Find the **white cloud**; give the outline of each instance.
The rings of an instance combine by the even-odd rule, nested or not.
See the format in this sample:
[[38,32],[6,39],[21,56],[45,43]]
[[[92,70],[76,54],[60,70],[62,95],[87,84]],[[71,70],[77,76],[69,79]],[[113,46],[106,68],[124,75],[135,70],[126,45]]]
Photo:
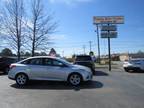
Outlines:
[[2,0],[3,2],[10,3],[12,1],[10,0]]
[[48,0],[52,3],[64,3],[69,5],[82,2],[90,2],[94,0]]

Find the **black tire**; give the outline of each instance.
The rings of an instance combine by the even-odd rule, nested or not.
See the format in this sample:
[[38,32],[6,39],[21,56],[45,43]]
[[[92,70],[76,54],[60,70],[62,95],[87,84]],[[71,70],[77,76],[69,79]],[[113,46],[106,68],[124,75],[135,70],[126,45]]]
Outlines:
[[10,70],[9,67],[6,67],[4,71],[4,74],[8,74],[9,70]]
[[68,81],[71,85],[76,86],[80,85],[82,82],[82,76],[80,74],[76,73],[73,73],[69,75],[68,80]]
[[[71,85],[76,86],[80,85],[82,82],[82,76],[79,74],[77,73],[73,73],[69,75],[68,80],[68,81]],[[73,78],[78,78],[76,79]],[[72,82],[72,80],[73,80],[73,81]],[[74,82],[74,80],[75,80],[75,81]]]
[[129,69],[125,68],[123,69],[127,72],[131,71]]
[[15,79],[17,84],[17,85],[22,86],[26,85],[28,81],[28,76],[27,75],[23,73],[18,73],[20,74],[17,74]]
[[91,70],[93,74],[94,76],[95,74],[95,69],[91,68]]

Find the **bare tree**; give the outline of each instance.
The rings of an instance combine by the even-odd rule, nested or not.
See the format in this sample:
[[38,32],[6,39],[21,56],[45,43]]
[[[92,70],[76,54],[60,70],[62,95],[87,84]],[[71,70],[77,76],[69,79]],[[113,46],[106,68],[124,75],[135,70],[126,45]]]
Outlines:
[[46,48],[49,44],[49,35],[54,32],[57,26],[57,23],[52,21],[54,20],[53,19],[52,14],[51,14],[46,10],[44,10],[44,5],[41,3],[43,3],[42,0],[31,0],[31,16],[32,14],[31,18],[30,23],[31,21],[30,33],[29,37],[31,42],[31,52],[33,57],[35,55],[35,51],[38,49]]
[[23,39],[24,37],[22,32],[23,32],[24,25],[23,27],[24,11],[24,7],[23,0],[8,0],[10,1],[6,3],[5,7],[5,11],[4,16],[5,14],[4,20],[4,24],[6,28],[6,32],[8,33],[7,38],[11,44],[11,46],[17,51],[17,55],[19,61],[20,60],[20,56],[21,48],[23,44],[22,41],[23,43]]

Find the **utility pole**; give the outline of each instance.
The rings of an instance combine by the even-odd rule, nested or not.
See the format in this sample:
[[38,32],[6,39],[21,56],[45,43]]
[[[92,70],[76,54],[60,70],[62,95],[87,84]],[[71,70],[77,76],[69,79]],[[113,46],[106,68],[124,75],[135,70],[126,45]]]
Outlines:
[[90,49],[90,53],[92,51],[91,48],[92,41],[89,41]]
[[85,48],[86,48],[84,44],[83,46],[84,56],[85,54]]
[[62,51],[62,55],[64,58],[64,51]]
[[98,24],[96,25],[97,29],[95,32],[97,32],[97,39],[98,51],[98,62],[100,65],[100,48],[99,35],[99,28]]

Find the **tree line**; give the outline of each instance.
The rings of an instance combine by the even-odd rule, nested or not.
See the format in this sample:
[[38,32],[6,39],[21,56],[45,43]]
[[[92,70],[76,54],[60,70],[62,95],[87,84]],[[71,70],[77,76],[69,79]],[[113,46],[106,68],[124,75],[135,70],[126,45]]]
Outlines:
[[43,0],[8,0],[0,11],[2,15],[0,17],[0,34],[6,42],[12,47],[12,49],[16,51],[17,53],[18,60],[20,60],[20,58],[23,53],[22,54],[22,49],[29,51],[31,56],[35,56],[36,54],[36,50],[48,49],[50,42],[50,34],[54,33],[57,27],[57,23],[54,21],[53,14],[49,11],[45,7]]
[[[3,49],[2,50],[0,53],[0,56],[5,57],[16,57],[17,55],[13,53],[13,51],[12,50],[8,48],[5,48]],[[52,53],[55,52],[56,55],[56,56],[60,56],[60,55],[56,53],[56,52],[52,47],[51,50],[50,50],[48,55],[47,53],[43,51],[39,52],[35,52],[35,54],[33,55],[38,56],[48,56]],[[28,57],[32,56],[31,53],[30,53],[26,51],[27,52],[21,51],[20,53],[21,57]]]

